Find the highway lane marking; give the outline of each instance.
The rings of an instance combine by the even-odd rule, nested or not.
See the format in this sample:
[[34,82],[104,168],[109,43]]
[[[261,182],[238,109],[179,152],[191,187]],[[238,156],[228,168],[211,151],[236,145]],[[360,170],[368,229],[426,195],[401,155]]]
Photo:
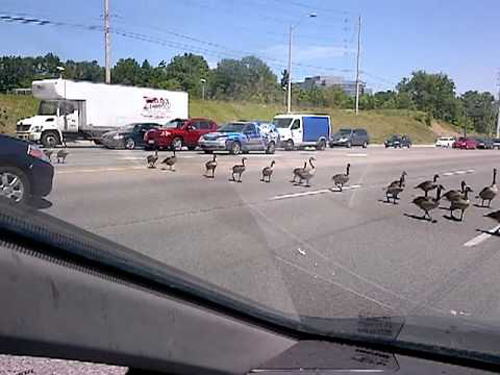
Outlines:
[[469,241],[464,244],[463,246],[468,247],[473,247],[478,245],[490,238],[494,234],[489,234],[496,232],[500,227],[500,225],[499,225],[487,231],[490,233],[483,233],[475,237]]
[[[318,195],[328,193],[335,192],[330,189],[322,189],[320,190],[312,191],[297,193],[278,195],[271,198],[269,199],[274,201],[279,200],[295,198]],[[361,187],[361,185],[350,185],[352,186],[347,186],[342,190],[352,190],[357,189]]]
[[465,170],[451,171],[442,173],[443,176],[451,176],[458,175],[471,174],[475,172],[475,170],[473,169],[467,169],[469,170]]

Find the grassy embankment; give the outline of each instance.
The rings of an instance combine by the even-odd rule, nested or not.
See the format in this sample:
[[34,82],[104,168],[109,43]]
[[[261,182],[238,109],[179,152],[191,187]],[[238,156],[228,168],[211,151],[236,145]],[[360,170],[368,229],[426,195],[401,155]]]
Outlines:
[[[300,110],[304,113],[322,113],[330,115],[333,130],[343,127],[361,127],[366,128],[371,136],[372,142],[377,143],[394,133],[407,134],[411,137],[414,143],[432,143],[436,137],[442,134],[456,135],[456,130],[448,124],[440,122],[434,122],[432,127],[428,127],[425,123],[425,114],[419,112],[396,110],[385,110],[365,111],[355,116],[352,111],[320,108],[322,109],[313,109]],[[247,119],[255,119],[270,120],[275,114],[283,112],[283,107],[275,105],[263,105],[251,103],[192,100],[190,104],[189,112],[191,117],[209,117],[220,123],[232,120]],[[29,96],[0,95],[0,133],[13,133],[15,129],[15,124],[19,118],[31,116],[36,112],[38,101]]]

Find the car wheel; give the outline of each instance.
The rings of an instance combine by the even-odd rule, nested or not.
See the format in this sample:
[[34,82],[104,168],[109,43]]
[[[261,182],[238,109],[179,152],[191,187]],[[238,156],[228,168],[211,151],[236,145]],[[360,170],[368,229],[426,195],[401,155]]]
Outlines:
[[177,137],[172,140],[172,148],[178,151],[182,149],[183,143],[182,138],[178,137]]
[[239,155],[241,152],[241,144],[240,146],[239,142],[233,142],[232,147],[231,145],[230,153],[233,155]]
[[266,150],[266,154],[274,154],[275,152],[275,148],[276,150],[275,144],[274,142],[270,142],[267,147]]
[[365,141],[362,146],[363,148],[367,148],[368,144],[366,141]]
[[326,142],[323,138],[318,144],[318,147],[317,145],[316,150],[322,151],[325,150],[326,146]]
[[193,151],[196,149],[196,146],[190,146],[189,145],[188,150]]
[[211,154],[214,152],[211,150],[204,150],[204,153],[207,154]]
[[47,148],[53,148],[59,144],[60,143],[59,136],[56,132],[52,131],[47,131],[42,134],[41,141],[42,145]]
[[347,142],[346,145],[347,148],[351,148],[352,147],[352,143],[351,142]]
[[285,148],[287,151],[291,151],[295,148],[293,140],[289,139],[291,140],[288,140],[285,144]]
[[135,149],[136,145],[135,141],[131,138],[127,138],[125,141],[125,148],[129,150],[131,150]]
[[13,167],[0,167],[0,197],[7,199],[10,203],[19,204],[23,204],[29,201],[31,190],[30,182],[26,174],[20,169]]

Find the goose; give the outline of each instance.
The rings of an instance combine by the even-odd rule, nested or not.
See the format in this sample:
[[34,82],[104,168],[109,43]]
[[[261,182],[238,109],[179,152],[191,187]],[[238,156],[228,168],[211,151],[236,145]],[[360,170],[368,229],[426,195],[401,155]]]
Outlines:
[[237,182],[242,182],[241,177],[246,168],[245,162],[247,159],[248,158],[244,157],[242,159],[242,164],[237,164],[232,167],[232,181],[236,181],[235,176],[236,174],[239,175]]
[[300,172],[305,170],[307,166],[307,161],[304,161],[304,166],[302,167],[298,167],[293,170],[293,178],[290,182],[296,183],[297,181],[297,177],[300,181]]
[[436,198],[425,196],[420,196],[416,198],[411,202],[416,205],[425,212],[422,219],[426,219],[427,216],[431,222],[433,220],[429,213],[429,211],[433,210],[439,206],[439,202],[441,198],[441,191],[445,188],[441,185],[437,185],[437,193]]
[[148,155],[147,158],[147,162],[148,168],[155,168],[155,165],[158,160],[158,152],[156,149],[155,152],[153,155]]
[[54,152],[54,150],[52,149],[48,150],[47,148],[45,151],[44,149],[44,153],[49,160],[50,162],[51,160],[51,158]]
[[465,181],[461,181],[461,189],[460,191],[454,190],[450,190],[441,197],[448,199],[447,200],[450,202],[463,198],[464,196],[465,191],[466,187],[466,183]]
[[65,161],[69,153],[67,150],[63,149],[61,150],[59,150],[56,155],[58,164],[59,163],[65,163]]
[[266,177],[268,178],[267,182],[271,182],[271,177],[273,173],[275,162],[273,159],[270,165],[263,168],[262,172],[262,176],[261,181],[263,181],[264,182]]
[[[500,223],[500,210],[496,210],[498,211],[491,212],[485,215],[485,217],[492,219],[498,223]],[[500,235],[500,227],[496,229],[496,231],[492,234],[499,235]]]
[[306,180],[306,185],[303,186],[308,187],[310,187],[310,181],[314,176],[316,172],[316,168],[313,163],[313,161],[317,160],[313,157],[310,157],[309,160],[310,168],[304,168],[303,170],[299,171],[299,177],[300,179],[298,184],[300,185],[302,182],[302,180]]
[[484,207],[484,202],[488,200],[488,209],[491,205],[491,201],[495,198],[498,193],[498,188],[496,184],[496,180],[497,170],[495,167],[493,170],[493,180],[491,185],[486,187],[481,190],[476,198],[481,198],[482,202],[480,207]]
[[171,171],[175,172],[175,170],[174,166],[177,160],[176,154],[176,150],[174,148],[173,151],[173,155],[166,158],[162,161],[162,164],[166,164],[169,168]]
[[[213,159],[206,162],[205,165],[206,170],[205,171],[205,176],[210,178],[214,178],[215,171],[217,167],[217,162],[216,160],[217,156],[215,153],[213,156]],[[209,177],[208,172],[211,171],[211,175]]]
[[461,215],[459,219],[459,222],[463,220],[464,213],[466,209],[470,206],[470,201],[468,197],[468,193],[473,191],[469,186],[465,186],[463,195],[456,199],[451,201],[450,208],[450,216],[454,219],[453,213],[456,209],[461,211]]
[[399,199],[398,195],[402,192],[403,192],[405,185],[405,180],[406,172],[403,171],[403,172],[399,180],[394,181],[386,188],[386,192],[387,202],[391,202],[390,201],[391,196],[393,199],[394,204],[397,204],[395,200]]
[[348,183],[350,178],[350,168],[351,166],[349,162],[346,167],[346,173],[344,174],[337,174],[332,177],[332,181],[333,180],[336,187],[338,187],[340,192],[344,191],[343,190],[344,185]]
[[437,188],[438,187],[437,182],[439,175],[437,174],[435,174],[432,181],[430,180],[425,181],[416,186],[415,189],[420,189],[424,191],[426,197],[428,196],[428,192]]

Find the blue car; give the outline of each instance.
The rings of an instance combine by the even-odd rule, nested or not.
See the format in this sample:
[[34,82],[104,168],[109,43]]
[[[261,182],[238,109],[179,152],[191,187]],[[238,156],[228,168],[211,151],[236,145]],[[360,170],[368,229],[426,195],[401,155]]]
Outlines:
[[245,153],[252,151],[264,151],[269,154],[273,154],[279,141],[279,135],[275,126],[269,123],[247,122],[233,122],[225,125],[216,132],[206,134],[199,139],[199,146],[207,153],[211,153],[214,151],[227,151],[234,155]]

